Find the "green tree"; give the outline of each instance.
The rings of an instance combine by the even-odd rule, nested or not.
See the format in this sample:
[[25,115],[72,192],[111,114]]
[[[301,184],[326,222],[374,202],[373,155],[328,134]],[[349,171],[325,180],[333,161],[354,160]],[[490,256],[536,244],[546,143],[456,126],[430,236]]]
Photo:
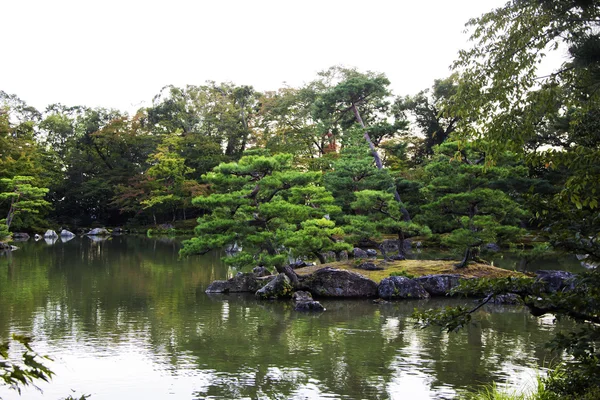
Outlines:
[[[352,69],[338,68],[334,67],[321,75],[331,80],[340,79],[338,83],[320,94],[314,105],[314,116],[323,121],[333,129],[338,124],[343,128],[349,128],[357,122],[363,130],[363,136],[370,150],[376,166],[379,170],[383,170],[383,163],[376,147],[383,139],[406,127],[406,121],[397,121],[393,124],[382,121],[368,127],[363,117],[374,120],[378,116],[378,112],[382,113],[389,108],[388,98],[390,94],[387,88],[391,82],[382,74],[376,74],[369,72],[364,74]],[[392,191],[397,202],[402,203],[400,196],[395,186]],[[402,206],[402,212],[405,220],[410,220],[410,213]]]
[[442,242],[454,249],[462,249],[465,255],[457,267],[464,267],[474,255],[473,250],[484,244],[499,241],[506,243],[515,238],[521,230],[517,227],[519,222],[526,217],[525,211],[504,191],[493,187],[503,181],[525,173],[524,167],[508,167],[498,164],[491,166],[485,166],[485,153],[479,152],[476,147],[468,144],[460,148],[456,142],[448,142],[437,147],[435,156],[425,168],[427,175],[427,183],[422,191],[427,202],[422,208],[420,219],[438,233],[442,234]]
[[44,200],[44,196],[48,193],[48,189],[36,187],[30,183],[35,179],[29,176],[16,176],[11,179],[7,178],[0,179],[0,185],[4,188],[0,195],[0,204],[6,202],[8,206],[7,218],[3,220],[8,231],[16,220],[19,228],[29,228],[32,226],[31,217],[27,223],[27,217],[33,214],[39,214],[40,210],[49,206],[50,203]]
[[298,172],[293,169],[292,156],[287,153],[273,156],[257,155],[246,155],[236,163],[222,163],[205,177],[215,192],[208,196],[195,198],[192,203],[208,212],[198,220],[199,224],[195,230],[197,237],[185,242],[181,254],[203,253],[235,244],[243,251],[225,260],[231,264],[242,267],[259,265],[274,266],[281,271],[289,256],[299,257],[304,256],[321,257],[320,253],[326,251],[342,251],[351,247],[337,239],[343,233],[329,218],[341,211],[334,203],[333,198],[320,183],[321,174],[317,172]]
[[431,91],[425,90],[420,92],[414,96],[398,97],[394,104],[394,112],[401,115],[406,120],[410,114],[414,119],[414,123],[418,129],[413,136],[418,137],[414,151],[414,162],[421,163],[427,158],[432,157],[434,146],[441,144],[455,131],[459,117],[443,111],[443,107],[447,108],[452,97],[456,94],[457,88],[457,75],[454,74],[445,79],[435,79]]
[[[536,214],[545,215],[541,220],[555,245],[583,254],[588,254],[591,261],[600,260],[598,197],[600,190],[600,173],[597,162],[600,158],[597,126],[600,106],[600,34],[600,6],[597,1],[577,0],[511,0],[504,6],[469,21],[473,47],[462,51],[454,66],[461,74],[459,87],[450,111],[461,118],[456,131],[462,138],[484,138],[487,149],[495,156],[507,148],[524,154],[533,169],[562,170],[566,175],[563,188],[539,199]],[[519,285],[506,280],[482,284],[479,291],[494,295],[507,292],[519,293],[535,316],[547,313],[576,322],[576,329],[558,336],[553,343],[557,349],[566,351],[572,358],[566,361],[561,375],[550,377],[545,386],[562,399],[598,398],[600,371],[598,347],[600,332],[598,327],[600,274],[596,269],[575,277],[571,284],[572,289],[552,294],[535,292],[529,281]],[[451,328],[460,326],[470,319],[471,310],[462,309],[435,315],[424,315],[425,319]],[[547,54],[561,51],[563,62],[549,74],[538,73],[540,64]]]
[[[431,234],[429,228],[411,221],[406,221],[402,213],[402,205],[395,200],[393,194],[382,191],[370,190],[364,190],[355,193],[356,199],[351,205],[358,215],[346,217],[354,232],[360,232],[362,236],[366,234],[370,237],[377,236],[381,233],[392,234],[396,236],[398,244],[398,254],[395,259],[405,259],[405,240],[415,236],[427,236]],[[385,258],[389,258],[382,247],[382,250]]]

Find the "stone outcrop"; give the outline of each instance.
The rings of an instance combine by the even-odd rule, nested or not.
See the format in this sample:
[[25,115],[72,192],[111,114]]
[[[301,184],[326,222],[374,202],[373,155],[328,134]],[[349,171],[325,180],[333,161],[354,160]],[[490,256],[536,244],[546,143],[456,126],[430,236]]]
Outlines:
[[309,291],[313,296],[322,297],[375,297],[377,294],[377,284],[373,281],[357,273],[345,270],[330,268],[323,268],[307,276],[302,278],[301,285],[303,289]]
[[260,299],[273,299],[292,298],[293,288],[289,278],[284,274],[280,274],[270,281],[264,286],[255,292],[256,297]]
[[387,300],[400,299],[425,299],[430,297],[429,293],[415,280],[406,277],[398,276],[392,276],[382,280],[378,288],[378,293],[379,297]]
[[457,286],[461,278],[460,275],[452,274],[440,274],[436,275],[425,275],[414,279],[432,296],[446,296],[450,290]]
[[205,292],[208,293],[229,293],[250,292],[254,293],[268,283],[268,278],[262,278],[258,277],[253,273],[239,273],[235,276],[227,281],[218,280],[211,283],[207,288]]

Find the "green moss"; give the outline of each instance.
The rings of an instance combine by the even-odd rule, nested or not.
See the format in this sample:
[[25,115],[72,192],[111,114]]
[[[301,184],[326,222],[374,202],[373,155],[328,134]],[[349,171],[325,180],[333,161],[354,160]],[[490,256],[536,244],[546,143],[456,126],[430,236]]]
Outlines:
[[395,273],[401,276],[408,276],[417,277],[425,275],[438,274],[456,274],[466,278],[499,278],[513,276],[525,276],[519,272],[511,271],[484,264],[472,263],[465,268],[457,269],[454,265],[457,261],[445,260],[409,260],[384,262],[380,263],[385,269],[378,271],[368,271],[356,269],[353,261],[343,261],[330,263],[297,269],[296,272],[301,275],[307,275],[312,273],[319,269],[327,267],[349,270],[360,274],[376,282],[380,282],[383,279],[390,276]]

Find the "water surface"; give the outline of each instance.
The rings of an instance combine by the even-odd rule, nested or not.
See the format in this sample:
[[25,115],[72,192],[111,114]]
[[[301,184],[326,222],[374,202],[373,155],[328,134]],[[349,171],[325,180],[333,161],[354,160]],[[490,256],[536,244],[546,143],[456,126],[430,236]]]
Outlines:
[[[178,260],[177,252],[181,244],[177,240],[122,237],[96,242],[84,237],[52,244],[31,241],[21,244],[21,249],[0,259],[0,338],[6,339],[14,332],[34,335],[34,348],[55,359],[51,366],[56,375],[50,384],[41,385],[43,394],[31,389],[24,390],[23,399],[60,399],[72,393],[92,395],[91,400],[144,398],[149,399],[291,399],[335,398],[341,399],[449,399],[478,385],[499,381],[520,389],[533,380],[540,366],[547,365],[553,356],[545,351],[544,345],[558,329],[551,318],[535,319],[521,308],[508,306],[483,309],[478,315],[480,321],[457,334],[445,334],[436,329],[422,330],[414,327],[409,317],[415,307],[436,307],[453,303],[447,300],[412,301],[378,305],[369,300],[321,300],[327,311],[321,314],[294,313],[290,302],[260,302],[251,295],[208,295],[203,292],[212,279],[225,279],[234,272],[222,264],[218,253]],[[1,387],[0,397],[7,399],[20,398],[15,392]]]

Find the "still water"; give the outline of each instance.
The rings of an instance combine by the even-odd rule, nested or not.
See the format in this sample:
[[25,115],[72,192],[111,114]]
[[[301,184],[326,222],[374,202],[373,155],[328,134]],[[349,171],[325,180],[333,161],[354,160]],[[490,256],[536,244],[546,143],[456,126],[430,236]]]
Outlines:
[[[549,318],[534,319],[523,308],[510,306],[485,308],[478,315],[479,323],[457,334],[445,334],[436,329],[416,329],[409,317],[415,307],[434,307],[451,304],[450,300],[409,301],[377,306],[369,300],[321,300],[327,311],[321,314],[305,314],[294,312],[289,302],[259,302],[251,295],[208,295],[203,292],[212,279],[226,279],[233,272],[220,262],[218,253],[178,260],[179,241],[122,236],[96,242],[85,237],[52,244],[31,241],[20,244],[21,250],[0,257],[0,338],[5,340],[14,332],[34,335],[34,349],[53,358],[51,368],[56,374],[50,384],[39,385],[43,393],[30,388],[23,391],[22,399],[58,399],[71,395],[91,394],[91,400],[118,399],[318,399],[451,399],[463,392],[494,381],[504,382],[512,388],[524,389],[556,355],[546,352],[544,345],[560,328]],[[16,392],[0,386],[0,398],[19,399]]]

